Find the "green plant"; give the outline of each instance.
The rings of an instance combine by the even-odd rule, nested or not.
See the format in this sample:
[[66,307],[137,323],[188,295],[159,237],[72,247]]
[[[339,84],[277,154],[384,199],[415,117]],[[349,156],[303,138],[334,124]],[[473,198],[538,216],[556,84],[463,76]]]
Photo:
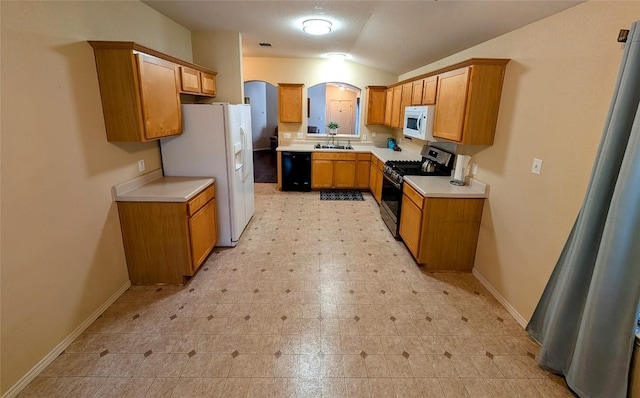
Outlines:
[[339,127],[338,123],[334,122],[330,122],[327,126],[330,130],[335,130],[339,128]]

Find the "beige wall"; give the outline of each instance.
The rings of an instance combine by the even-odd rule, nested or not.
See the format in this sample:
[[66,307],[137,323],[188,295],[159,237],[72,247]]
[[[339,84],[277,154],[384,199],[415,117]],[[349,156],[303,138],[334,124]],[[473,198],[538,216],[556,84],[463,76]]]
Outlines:
[[1,306],[2,381],[1,390],[3,394],[70,334],[128,281],[116,206],[111,200],[110,187],[139,175],[136,160],[145,159],[147,171],[160,168],[158,143],[107,143],[93,53],[86,40],[130,40],[183,59],[191,61],[191,39],[190,32],[140,2],[2,2],[1,50],[2,118],[1,124],[2,242]]
[[[277,87],[277,83],[304,83],[303,94],[303,99],[307,98],[307,89],[315,84],[329,82],[337,82],[348,83],[361,89],[361,107],[360,130],[361,134],[367,134],[367,141],[371,140],[371,132],[377,132],[376,142],[386,142],[386,137],[390,136],[391,130],[383,126],[364,126],[364,119],[367,98],[364,87],[371,85],[383,85],[394,84],[397,80],[397,76],[383,71],[346,61],[341,63],[322,59],[271,58],[244,57],[243,77],[244,81],[256,80],[269,82]],[[282,132],[291,132],[294,140],[297,132],[303,132],[306,137],[307,125],[307,104],[305,99],[303,103],[303,124],[280,123],[279,128],[280,143],[284,143]]]
[[[588,2],[452,56],[401,76],[401,80],[473,57],[511,58],[506,73],[494,146],[488,147],[458,147],[459,152],[473,155],[472,161],[479,166],[477,178],[491,185],[491,193],[484,210],[475,268],[526,321],[530,318],[565,242],[582,202],[612,94],[624,46],[616,41],[618,31],[629,27],[634,20],[640,19],[640,2]],[[541,176],[529,173],[534,156],[543,160]]]
[[192,33],[192,39],[193,57],[194,63],[204,66],[218,72],[217,77],[217,93],[215,101],[220,102],[227,102],[237,104],[243,103],[244,99],[244,88],[242,74],[242,43],[241,34],[229,31],[197,31]]

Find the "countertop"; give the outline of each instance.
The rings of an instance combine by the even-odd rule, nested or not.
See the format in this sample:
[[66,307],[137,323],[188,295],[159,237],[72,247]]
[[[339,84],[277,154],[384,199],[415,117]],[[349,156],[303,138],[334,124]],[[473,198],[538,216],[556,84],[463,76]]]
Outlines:
[[387,148],[378,147],[372,144],[352,144],[354,150],[338,149],[320,149],[314,148],[315,142],[310,141],[305,143],[294,143],[287,145],[278,146],[277,151],[302,152],[324,152],[347,153],[352,153],[361,152],[370,153],[374,155],[380,160],[384,162],[388,160],[421,160],[423,156],[406,150],[398,151],[394,151]]
[[[215,178],[189,177],[165,177],[161,175],[157,176],[146,177],[147,181],[143,180],[132,180],[114,187],[114,199],[117,201],[132,202],[186,202],[201,192],[207,187],[215,182]],[[157,177],[152,179],[148,181],[151,177]]]
[[463,186],[457,186],[450,183],[451,177],[431,176],[405,176],[403,180],[425,197],[467,198],[486,198],[488,194],[488,188],[486,184],[476,179],[471,179]]

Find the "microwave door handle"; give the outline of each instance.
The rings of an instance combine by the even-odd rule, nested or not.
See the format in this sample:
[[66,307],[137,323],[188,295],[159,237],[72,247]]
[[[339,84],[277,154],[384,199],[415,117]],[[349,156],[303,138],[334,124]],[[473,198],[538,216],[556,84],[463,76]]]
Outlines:
[[417,125],[418,131],[422,131],[422,122],[423,124],[424,113],[423,115],[422,112],[418,118]]

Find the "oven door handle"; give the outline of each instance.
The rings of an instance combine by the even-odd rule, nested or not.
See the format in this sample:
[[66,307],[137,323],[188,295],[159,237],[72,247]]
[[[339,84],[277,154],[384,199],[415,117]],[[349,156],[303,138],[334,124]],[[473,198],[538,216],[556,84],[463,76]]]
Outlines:
[[401,190],[401,184],[391,180],[387,175],[383,173],[383,177],[389,182],[396,188],[400,190]]

